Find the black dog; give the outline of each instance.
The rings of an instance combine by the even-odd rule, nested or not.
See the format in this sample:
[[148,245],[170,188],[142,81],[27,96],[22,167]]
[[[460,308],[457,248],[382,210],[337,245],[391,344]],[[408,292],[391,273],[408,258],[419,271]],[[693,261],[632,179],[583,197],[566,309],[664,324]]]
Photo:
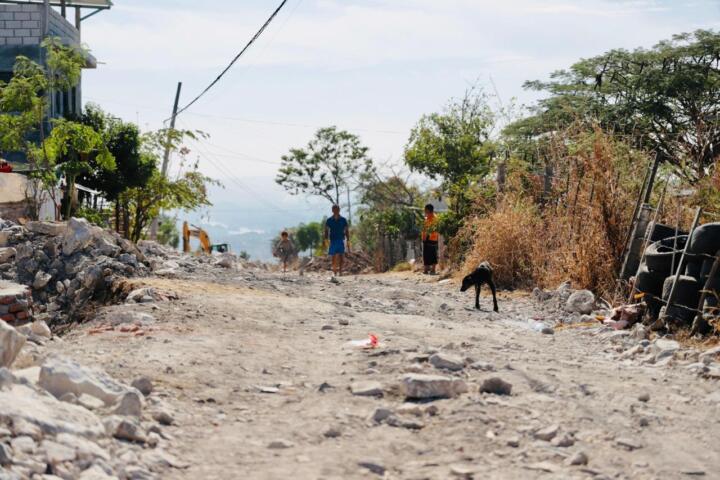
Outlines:
[[468,290],[471,286],[475,286],[475,308],[480,310],[479,297],[481,287],[484,283],[488,284],[492,292],[493,297],[494,311],[499,312],[496,296],[496,289],[493,280],[493,274],[491,266],[486,262],[482,262],[472,273],[464,277],[462,283],[461,292]]

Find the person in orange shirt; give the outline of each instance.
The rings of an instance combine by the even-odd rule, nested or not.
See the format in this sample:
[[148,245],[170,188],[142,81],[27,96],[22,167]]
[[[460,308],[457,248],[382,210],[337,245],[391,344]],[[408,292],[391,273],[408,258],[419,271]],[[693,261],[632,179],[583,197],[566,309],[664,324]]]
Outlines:
[[434,230],[435,226],[434,225],[435,219],[434,208],[432,204],[427,204],[424,209],[425,217],[424,226],[422,234],[423,250],[424,274],[436,275],[436,266],[438,262],[438,248],[439,234]]

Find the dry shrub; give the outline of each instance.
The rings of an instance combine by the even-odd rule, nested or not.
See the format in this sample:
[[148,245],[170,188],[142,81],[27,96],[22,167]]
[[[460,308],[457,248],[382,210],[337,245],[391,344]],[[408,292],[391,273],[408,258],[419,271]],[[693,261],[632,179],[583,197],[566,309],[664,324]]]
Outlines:
[[494,212],[469,220],[458,237],[464,242],[471,238],[472,244],[463,266],[464,271],[470,270],[483,260],[489,261],[493,267],[497,283],[503,287],[523,288],[532,286],[553,287],[568,279],[577,288],[588,288],[602,295],[610,295],[614,289],[628,226],[640,187],[647,159],[599,131],[589,133],[567,132],[555,142],[549,154],[554,167],[552,181],[546,189],[537,172],[517,172],[509,181],[505,194],[499,198]]
[[507,198],[498,205],[497,210],[485,217],[476,217],[466,223],[459,235],[472,241],[471,251],[466,255],[464,270],[466,274],[475,268],[483,261],[489,261],[493,268],[495,282],[501,287],[530,287],[534,281],[535,253],[537,246],[537,235],[541,230],[541,223],[533,205],[525,198]]

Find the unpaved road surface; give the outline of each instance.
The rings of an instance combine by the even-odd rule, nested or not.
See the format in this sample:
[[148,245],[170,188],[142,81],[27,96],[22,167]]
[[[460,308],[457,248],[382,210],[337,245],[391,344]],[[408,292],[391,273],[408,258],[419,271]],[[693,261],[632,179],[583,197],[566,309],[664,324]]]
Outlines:
[[[528,296],[500,294],[500,314],[490,313],[491,299],[481,298],[484,311],[471,310],[472,294],[460,294],[454,284],[412,274],[344,277],[334,284],[327,276],[245,272],[241,270],[210,279],[146,279],[146,284],[178,293],[179,300],[122,307],[151,313],[158,320],[144,337],[116,331],[88,335],[92,323],[66,336],[55,348],[87,364],[100,366],[116,377],[128,381],[142,374],[152,377],[157,392],[175,414],[175,425],[163,428],[169,451],[190,466],[169,471],[163,478],[192,479],[348,479],[361,478],[426,479],[626,478],[631,479],[720,478],[720,400],[717,382],[696,377],[680,365],[657,367],[619,358],[619,349],[601,329],[565,329],[548,336],[528,328],[527,319],[541,314]],[[467,382],[470,391],[456,398],[407,405],[397,385],[407,371],[457,376]],[[454,354],[485,369],[467,367],[457,372],[440,371],[423,360],[435,350]],[[513,384],[510,397],[478,392],[479,384],[493,375]],[[350,384],[376,380],[382,387],[382,397],[355,396],[349,390]],[[387,407],[408,421],[398,426],[375,423],[371,417],[378,407]],[[348,344],[351,340],[365,339],[371,331],[380,337],[380,348],[368,351]],[[588,457],[587,465],[568,465],[580,451]]]

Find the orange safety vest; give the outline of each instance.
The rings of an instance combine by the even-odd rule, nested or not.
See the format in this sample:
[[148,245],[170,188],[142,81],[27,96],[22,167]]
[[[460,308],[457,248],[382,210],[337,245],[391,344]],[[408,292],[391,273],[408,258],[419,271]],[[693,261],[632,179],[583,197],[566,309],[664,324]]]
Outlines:
[[431,214],[426,217],[424,223],[423,235],[422,237],[424,241],[428,241],[437,242],[439,239],[439,235],[437,231],[431,231],[433,224],[435,220],[435,214]]

